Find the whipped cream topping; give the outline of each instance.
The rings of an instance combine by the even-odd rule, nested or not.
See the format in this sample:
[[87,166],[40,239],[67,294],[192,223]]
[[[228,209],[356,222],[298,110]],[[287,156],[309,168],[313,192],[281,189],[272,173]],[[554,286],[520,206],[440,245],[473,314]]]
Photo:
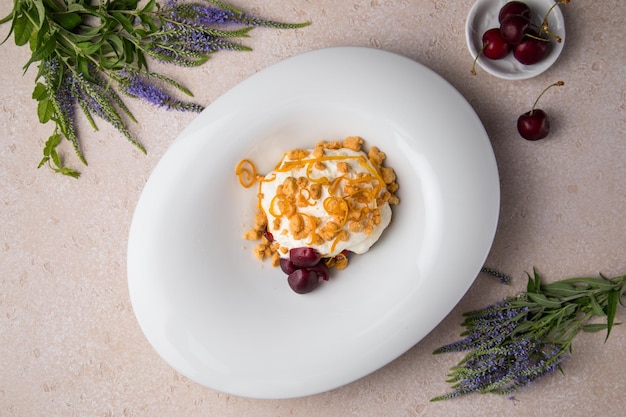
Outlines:
[[389,202],[391,195],[383,179],[379,166],[373,164],[364,152],[345,148],[327,149],[319,148],[287,152],[276,168],[262,179],[259,186],[259,206],[267,218],[267,229],[281,248],[281,257],[287,257],[289,248],[313,247],[324,257],[333,257],[346,250],[359,254],[366,253],[378,239],[391,221],[392,213]]

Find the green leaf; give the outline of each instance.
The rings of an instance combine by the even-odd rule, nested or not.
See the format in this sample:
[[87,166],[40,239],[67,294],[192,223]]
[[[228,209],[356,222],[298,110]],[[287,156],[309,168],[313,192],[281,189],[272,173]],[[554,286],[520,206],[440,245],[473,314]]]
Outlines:
[[618,304],[619,298],[619,293],[617,289],[610,291],[608,297],[607,309],[606,313],[607,317],[607,332],[605,342],[607,341],[613,326]]
[[0,25],[1,25],[9,21],[11,21],[11,25],[5,37],[0,43],[0,45],[4,44],[10,37],[12,33],[13,35],[15,25],[15,21],[14,16],[16,16],[15,12],[8,15],[0,21]]
[[26,14],[22,14],[15,19],[14,30],[14,34],[15,44],[18,46],[22,46],[26,44],[29,40],[34,29],[33,25]]
[[534,293],[535,291],[535,285],[534,281],[530,275],[530,274],[527,273],[527,275],[528,279],[526,292],[530,293]]
[[39,61],[44,60],[50,56],[55,51],[57,43],[55,36],[50,36],[50,38],[40,47],[34,51],[29,61],[24,65],[24,70],[27,70],[31,63]]
[[48,156],[44,156],[38,165],[37,168],[40,168],[50,160],[50,157]]
[[29,41],[31,51],[34,51],[40,47],[44,42],[47,37],[51,35],[50,27],[46,19],[36,32],[33,32]]
[[94,54],[101,49],[102,46],[100,42],[84,41],[86,42],[79,42],[77,45],[85,55],[92,55]]
[[54,112],[54,108],[51,102],[48,98],[44,98],[38,102],[38,108],[37,112],[40,123],[47,123],[51,119]]
[[568,297],[576,295],[581,294],[581,291],[577,289],[572,285],[561,281],[556,281],[556,282],[545,284],[543,286],[543,293],[552,295]]
[[127,33],[131,34],[134,32],[134,28],[129,19],[127,16],[121,13],[117,12],[114,12],[110,14],[114,17],[116,21],[118,21],[126,31]]
[[55,133],[49,137],[44,146],[43,151],[43,155],[44,155],[37,168],[39,168],[50,161],[51,155],[55,150],[56,146],[60,143],[61,137],[59,134]]
[[52,149],[50,153],[50,157],[57,168],[62,168],[62,164],[60,160],[60,158],[57,152],[56,153],[56,149]]
[[589,300],[589,304],[591,308],[594,315],[599,316],[604,316],[605,314],[604,310],[603,309],[598,302],[593,293],[589,292],[588,296]]
[[78,56],[76,60],[76,68],[79,72],[86,80],[90,80],[92,79],[91,75],[89,71],[89,63],[87,59],[80,56]]
[[157,26],[154,19],[148,15],[143,15],[139,16],[141,22],[144,28],[146,28],[149,32],[150,33],[156,32],[158,27]]
[[533,269],[533,276],[527,273],[528,278],[527,291],[527,292],[532,293],[540,293],[541,291],[541,278],[536,269]]
[[124,49],[124,44],[122,38],[119,36],[111,36],[107,39],[107,43],[111,46],[111,48],[117,57],[120,58],[123,56],[125,48]]
[[89,13],[89,9],[84,6],[86,5],[81,4],[82,2],[78,3],[72,3],[67,6],[67,11],[70,12],[78,12]]
[[581,329],[585,332],[590,333],[594,333],[599,332],[604,330],[608,328],[607,324],[589,324],[581,326]]
[[592,288],[596,288],[604,291],[611,290],[617,285],[611,281],[604,278],[593,278],[585,277],[583,278],[573,278],[562,280],[562,282],[569,283],[575,285],[582,285],[587,286]]
[[55,133],[50,137],[46,143],[43,151],[44,155],[37,168],[39,168],[52,160],[55,166],[51,168],[56,172],[68,176],[75,178],[79,178],[80,174],[79,172],[67,167],[63,166],[61,159],[56,151],[56,147],[59,145],[61,138],[60,134]]
[[49,137],[44,146],[43,152],[44,156],[50,156],[53,150],[59,145],[61,140],[61,137],[57,132]]
[[142,51],[138,50],[137,53],[137,64],[139,69],[148,67],[147,61],[145,57],[145,55]]
[[48,90],[45,85],[41,83],[37,83],[34,90],[32,94],[32,98],[39,101],[49,97]]
[[55,169],[55,171],[62,174],[63,175],[68,176],[74,178],[79,178],[81,174],[80,173],[80,172],[74,170],[68,167],[62,167],[58,169]]
[[38,19],[38,24],[37,29],[40,29],[43,25],[46,19],[46,10],[45,6],[42,1],[38,1],[34,2],[36,9],[35,8],[37,15]]
[[529,299],[544,307],[549,308],[557,308],[561,307],[561,302],[557,301],[547,298],[544,294],[532,293],[528,293],[527,295]]
[[77,28],[81,24],[83,20],[81,16],[77,13],[70,13],[64,12],[66,13],[60,13],[54,14],[53,19],[56,22],[66,30],[71,31]]
[[135,47],[133,43],[129,40],[125,38],[123,40],[124,55],[125,57],[125,63],[128,64],[132,64],[135,60]]
[[8,22],[12,20],[16,14],[15,8],[13,11],[6,16],[4,18],[0,19],[0,25],[1,25]]
[[149,2],[145,4],[145,6],[141,9],[140,14],[149,13],[153,11],[156,5],[157,5],[156,0],[150,0]]
[[110,9],[117,10],[135,10],[139,1],[137,0],[113,0]]
[[536,269],[533,269],[535,284],[534,283],[535,288],[535,292],[540,293],[541,291],[541,277],[537,271]]

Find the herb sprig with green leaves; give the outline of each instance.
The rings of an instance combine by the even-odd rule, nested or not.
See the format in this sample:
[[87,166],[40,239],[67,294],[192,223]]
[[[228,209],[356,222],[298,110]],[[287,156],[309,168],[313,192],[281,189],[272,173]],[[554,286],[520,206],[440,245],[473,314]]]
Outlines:
[[54,131],[45,144],[40,167],[47,164],[56,172],[74,177],[81,175],[75,169],[65,166],[57,151],[57,146],[65,139],[71,143],[79,160],[86,165],[75,124],[76,110],[80,109],[93,128],[97,130],[96,117],[108,122],[145,154],[145,149],[133,136],[128,128],[128,121],[137,122],[124,102],[123,96],[143,99],[157,106],[183,111],[201,112],[202,105],[176,98],[171,90],[193,96],[190,91],[172,78],[150,71],[148,66],[150,60],[186,67],[203,65],[214,53],[222,50],[249,51],[249,47],[238,43],[236,39],[249,37],[249,31],[258,26],[283,29],[302,28],[310,23],[284,23],[258,18],[217,0],[204,0],[197,2],[167,0],[162,3],[152,0],[141,2],[134,0],[15,0],[10,14],[0,20],[0,24],[11,23],[9,32],[3,43],[13,35],[16,46],[29,46],[32,53],[24,68],[25,73],[33,64],[39,65],[33,97],[38,103],[38,117],[41,123],[54,122]]
[[[451,392],[434,398],[430,401],[443,400],[474,392],[508,394],[560,368],[563,361],[572,350],[573,339],[581,332],[596,332],[606,330],[606,342],[615,323],[616,313],[620,304],[624,306],[623,298],[626,294],[626,275],[610,279],[603,276],[588,278],[572,278],[544,284],[540,275],[535,271],[528,278],[527,291],[480,310],[465,314],[465,319],[462,325],[466,330],[460,335],[465,338],[435,350],[435,354],[466,351],[466,355],[450,372],[448,382],[453,384]],[[607,322],[597,323],[592,319],[604,316]]]

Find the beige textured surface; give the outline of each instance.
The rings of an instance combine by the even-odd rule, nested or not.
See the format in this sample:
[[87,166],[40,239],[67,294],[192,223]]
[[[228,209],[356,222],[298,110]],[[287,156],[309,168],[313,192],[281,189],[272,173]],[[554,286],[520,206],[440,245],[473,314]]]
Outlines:
[[[264,16],[288,20],[312,20],[312,27],[295,31],[256,29],[247,43],[255,49],[250,53],[224,53],[205,66],[192,70],[166,69],[195,90],[198,101],[206,105],[246,77],[279,60],[308,50],[335,45],[372,46],[403,54],[432,68],[452,83],[473,105],[490,135],[501,172],[502,192],[501,218],[488,264],[514,275],[514,287],[501,286],[481,276],[453,312],[422,342],[381,370],[335,391],[305,398],[280,401],[260,401],[229,396],[195,384],[168,367],[146,341],[135,320],[127,294],[125,250],[130,221],[142,187],[162,154],[194,115],[161,112],[134,101],[130,104],[141,123],[132,129],[148,149],[148,156],[141,155],[104,123],[96,134],[83,124],[84,147],[89,163],[78,181],[35,169],[51,127],[38,124],[32,94],[34,70],[23,76],[21,68],[28,58],[27,51],[8,43],[0,47],[0,286],[0,416],[337,416],[608,416],[623,416],[626,409],[626,326],[618,326],[606,344],[600,335],[580,335],[574,346],[574,355],[565,363],[565,375],[555,374],[516,394],[514,398],[475,395],[441,403],[428,403],[429,398],[449,390],[444,378],[459,356],[431,356],[433,349],[458,337],[461,312],[489,304],[524,287],[524,272],[536,267],[550,280],[581,275],[626,274],[626,49],[624,45],[626,10],[621,0],[591,1],[575,0],[564,9],[568,36],[563,54],[554,67],[535,79],[514,82],[499,80],[481,71],[474,77],[470,75],[471,58],[466,50],[463,32],[465,17],[473,1],[410,0],[274,0],[236,1],[232,3]],[[515,132],[515,119],[531,105],[539,90],[561,78],[567,85],[544,96],[541,106],[552,115],[554,130],[549,140],[533,143],[522,140]],[[0,14],[5,15],[12,1],[0,3]],[[626,322],[626,310],[620,310],[617,320]]]

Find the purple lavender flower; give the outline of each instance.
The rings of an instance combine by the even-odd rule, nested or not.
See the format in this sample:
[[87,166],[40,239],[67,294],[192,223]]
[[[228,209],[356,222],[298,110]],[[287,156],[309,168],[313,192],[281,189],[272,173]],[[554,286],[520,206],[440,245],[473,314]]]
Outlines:
[[536,340],[524,338],[506,343],[500,346],[489,348],[477,348],[468,354],[462,364],[454,370],[449,381],[453,383],[453,391],[447,394],[433,399],[433,401],[447,399],[473,392],[491,392],[501,394],[508,394],[535,381],[543,376],[556,370],[566,357],[565,352],[562,347]]
[[453,369],[448,382],[454,383],[452,392],[432,399],[434,401],[446,399],[473,392],[492,392],[500,394],[507,394],[534,381],[558,368],[565,357],[565,346],[558,343],[544,342],[531,333],[520,331],[530,318],[532,311],[528,306],[519,306],[515,298],[509,298],[480,310],[467,313],[463,325],[467,330],[464,338],[437,349],[434,353],[469,351],[459,365]]
[[[618,306],[623,305],[621,297],[626,293],[626,275],[610,279],[603,276],[596,278],[572,278],[544,284],[536,270],[532,277],[529,273],[526,291],[480,310],[468,313],[462,325],[466,328],[463,339],[437,349],[434,353],[468,351],[464,358],[451,371],[448,382],[453,383],[452,391],[447,394],[433,398],[432,402],[474,392],[508,394],[558,369],[571,350],[574,338],[581,330],[591,332],[606,330],[608,339]],[[606,316],[606,324],[588,323],[595,316]]]
[[172,20],[192,26],[205,26],[219,24],[239,23],[238,15],[231,10],[227,9],[217,8],[212,6],[195,3],[184,3],[180,4],[174,0],[169,0],[162,9],[164,14]]
[[436,350],[435,353],[467,351],[479,346],[488,347],[496,346],[511,335],[516,330],[516,324],[520,318],[526,315],[529,311],[527,307],[514,307],[510,305],[509,300],[505,300],[480,310],[466,314],[466,318],[463,324],[468,330],[465,334],[465,338],[442,347]]
[[122,77],[121,86],[121,90],[125,93],[131,96],[142,99],[152,104],[160,107],[164,107],[169,110],[171,109],[183,111],[201,112],[203,107],[193,103],[187,103],[173,97],[169,94],[159,87],[149,82],[149,77],[143,76],[137,72],[131,72],[123,70],[119,72]]
[[75,112],[76,98],[72,93],[72,78],[68,69],[64,64],[60,63],[55,55],[42,63],[42,75],[45,81],[48,99],[52,106],[54,114],[53,118],[57,124],[57,128],[62,133],[65,138],[71,142],[79,159],[86,164],[84,157],[80,149],[75,128]]
[[61,112],[66,119],[74,121],[76,99],[71,90],[72,76],[66,76],[60,85],[55,92],[56,99],[59,104]]

